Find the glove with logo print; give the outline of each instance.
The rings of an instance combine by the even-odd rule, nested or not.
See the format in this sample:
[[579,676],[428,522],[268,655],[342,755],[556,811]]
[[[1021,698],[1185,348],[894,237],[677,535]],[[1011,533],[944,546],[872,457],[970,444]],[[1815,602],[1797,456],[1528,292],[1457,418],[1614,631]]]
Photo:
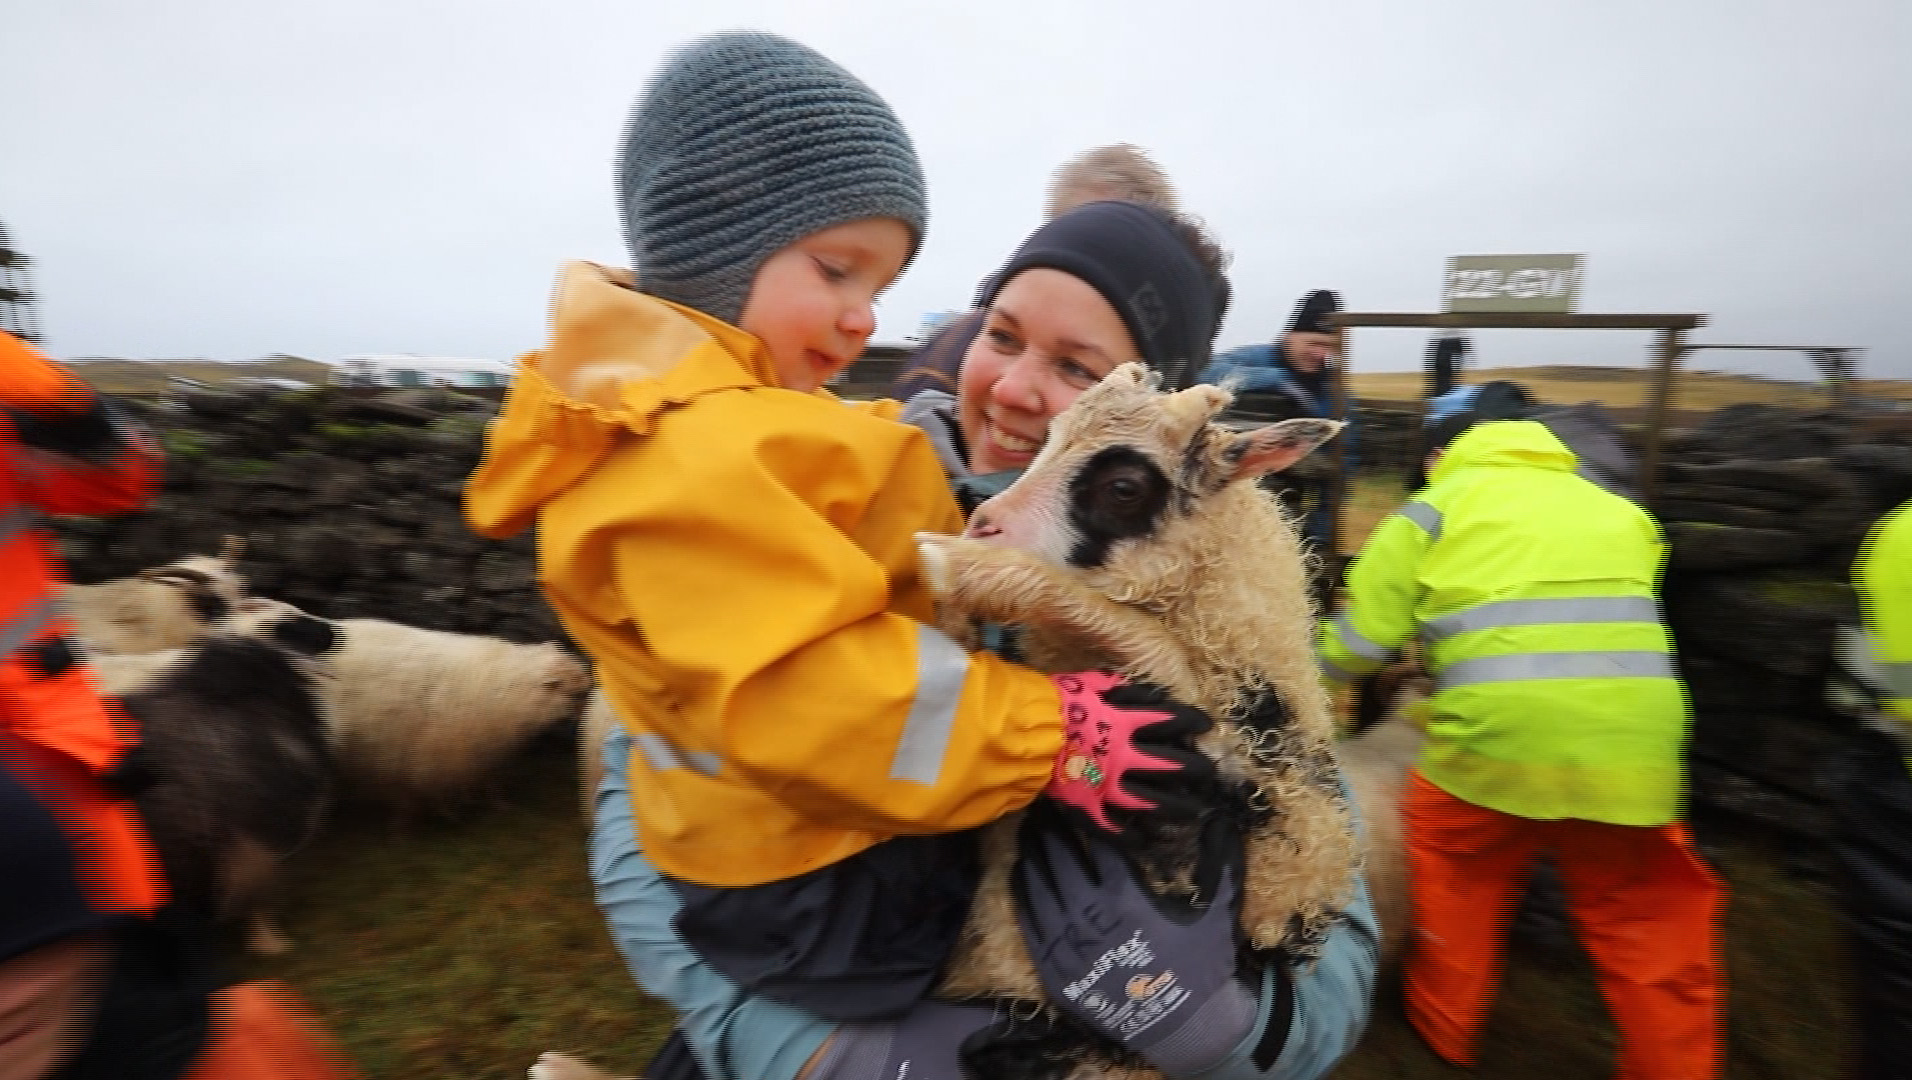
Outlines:
[[1257,1020],[1258,998],[1236,977],[1239,903],[1244,849],[1240,830],[1217,814],[1205,823],[1193,897],[1158,897],[1138,878],[1128,857],[1111,838],[1076,828],[1065,816],[1039,803],[1026,814],[1020,833],[1020,856],[1011,879],[1024,936],[1048,999],[1097,1032],[1119,1042],[1169,1075],[1190,1075],[1221,1061],[1241,1043]]

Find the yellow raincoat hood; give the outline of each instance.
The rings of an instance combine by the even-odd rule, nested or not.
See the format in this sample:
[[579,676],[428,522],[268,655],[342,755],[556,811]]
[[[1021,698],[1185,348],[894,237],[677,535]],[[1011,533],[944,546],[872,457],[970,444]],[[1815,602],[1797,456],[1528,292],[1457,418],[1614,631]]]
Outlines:
[[[552,304],[552,334],[547,348],[522,357],[509,404],[488,439],[488,456],[472,483],[466,511],[475,530],[502,539],[529,528],[537,508],[572,485],[601,460],[620,431],[648,435],[661,411],[719,390],[778,386],[774,368],[765,349],[753,335],[689,308],[637,292],[628,271],[578,261],[562,269]],[[536,452],[539,444],[565,446],[566,453]]]

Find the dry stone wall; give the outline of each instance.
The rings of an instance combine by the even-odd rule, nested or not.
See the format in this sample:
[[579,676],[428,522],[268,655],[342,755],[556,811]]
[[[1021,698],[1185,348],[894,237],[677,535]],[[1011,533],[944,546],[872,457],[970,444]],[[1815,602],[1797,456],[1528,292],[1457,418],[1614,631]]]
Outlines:
[[533,582],[533,542],[529,533],[502,544],[479,537],[462,522],[462,487],[479,459],[483,426],[497,407],[486,400],[438,391],[400,391],[371,399],[323,390],[279,394],[192,392],[169,406],[131,404],[166,443],[167,479],[157,505],[148,511],[106,519],[68,519],[56,523],[61,550],[76,581],[89,582],[118,577],[189,554],[218,552],[226,534],[245,538],[244,571],[258,594],[281,599],[328,618],[377,617],[443,630],[485,633],[519,641],[563,640],[562,632]]
[[1666,527],[1671,551],[1664,602],[1696,713],[1692,761],[1695,799],[1809,837],[1822,832],[1820,776],[1827,756],[1853,733],[1853,721],[1828,706],[1826,692],[1835,627],[1859,618],[1849,571],[1872,524],[1912,496],[1912,449],[1901,435],[1873,435],[1859,416],[1761,406],[1732,406],[1717,412],[1698,428],[1669,442],[1669,467],[1656,508]]

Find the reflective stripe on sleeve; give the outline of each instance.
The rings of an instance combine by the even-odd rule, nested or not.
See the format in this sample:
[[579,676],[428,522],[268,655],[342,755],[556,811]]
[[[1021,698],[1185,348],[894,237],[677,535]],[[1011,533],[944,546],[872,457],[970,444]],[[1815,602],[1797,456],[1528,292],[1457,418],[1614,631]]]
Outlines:
[[1442,529],[1443,516],[1440,510],[1423,501],[1415,500],[1405,504],[1397,513],[1416,524],[1428,535],[1430,542],[1439,539]]
[[25,508],[14,508],[0,513],[0,543],[5,543],[16,539],[33,530],[37,526],[38,516],[33,510]]
[[1431,640],[1439,640],[1462,633],[1493,628],[1549,624],[1586,623],[1659,623],[1660,616],[1657,604],[1648,596],[1524,599],[1489,602],[1429,621],[1425,627]]
[[918,626],[917,690],[892,761],[890,778],[928,785],[936,783],[952,733],[956,711],[968,674],[971,656],[951,639],[933,627]]
[[53,599],[42,599],[25,603],[14,614],[12,618],[0,626],[0,660],[10,659],[13,654],[54,625],[60,614],[59,600]]
[[1879,665],[1884,675],[1886,683],[1895,697],[1912,697],[1912,662],[1887,662]]
[[1339,642],[1351,652],[1366,659],[1384,663],[1393,655],[1393,651],[1371,641],[1354,629],[1348,609],[1344,609],[1337,618],[1335,625],[1335,633]]
[[1574,678],[1671,678],[1675,673],[1670,655],[1664,652],[1642,651],[1601,651],[1515,654],[1461,661],[1444,666],[1436,677],[1436,692],[1467,686],[1489,683]]
[[654,769],[661,771],[682,768],[686,768],[707,776],[717,776],[721,770],[721,763],[715,755],[706,752],[684,751],[662,736],[649,733],[635,735],[635,740],[647,763]]
[[1321,674],[1332,681],[1346,683],[1354,681],[1357,677],[1354,673],[1348,671],[1325,657],[1319,657],[1318,663]]

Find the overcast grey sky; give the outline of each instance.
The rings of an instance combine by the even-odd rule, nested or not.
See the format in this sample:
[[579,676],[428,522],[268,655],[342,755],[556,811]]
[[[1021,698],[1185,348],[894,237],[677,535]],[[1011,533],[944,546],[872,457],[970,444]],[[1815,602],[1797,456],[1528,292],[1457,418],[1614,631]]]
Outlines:
[[[328,359],[363,350],[510,357],[539,343],[553,272],[567,257],[622,262],[609,162],[628,105],[667,50],[707,30],[756,26],[800,38],[857,72],[893,103],[923,154],[933,203],[928,245],[881,305],[879,338],[901,339],[926,311],[956,307],[1035,223],[1048,172],[1076,150],[1119,140],[1150,149],[1233,254],[1236,303],[1220,340],[1225,347],[1271,337],[1304,289],[1333,286],[1360,310],[1433,310],[1446,255],[1479,252],[1586,252],[1581,311],[1702,311],[1713,320],[1695,339],[1866,345],[1868,374],[1912,378],[1912,2],[1681,0],[1563,3],[976,0],[955,4],[717,0],[511,3],[0,0],[0,218],[35,261],[43,324],[55,354],[240,359],[278,352]],[[1483,363],[1639,363],[1645,334],[1479,334]],[[1410,367],[1426,339],[1422,331],[1365,331],[1355,342],[1356,369]],[[1714,353],[1701,366],[1769,364]]]

